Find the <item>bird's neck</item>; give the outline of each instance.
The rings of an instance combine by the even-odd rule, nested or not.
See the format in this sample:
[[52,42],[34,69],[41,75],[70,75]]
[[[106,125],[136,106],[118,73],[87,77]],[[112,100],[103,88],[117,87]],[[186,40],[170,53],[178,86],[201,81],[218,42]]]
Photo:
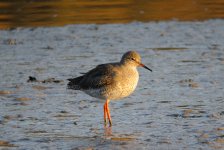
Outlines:
[[120,66],[123,68],[130,70],[137,70],[137,67],[135,65],[128,63],[120,63]]

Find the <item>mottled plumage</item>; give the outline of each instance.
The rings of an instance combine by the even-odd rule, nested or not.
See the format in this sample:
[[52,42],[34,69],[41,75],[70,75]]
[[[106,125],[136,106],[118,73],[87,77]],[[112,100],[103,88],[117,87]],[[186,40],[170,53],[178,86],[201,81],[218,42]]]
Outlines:
[[116,63],[111,63],[98,65],[97,67],[93,69],[81,76],[71,79],[67,79],[71,82],[68,83],[68,88],[70,89],[79,90],[83,91],[91,96],[101,99],[105,99],[107,100],[104,106],[104,119],[106,124],[106,117],[108,117],[111,126],[112,124],[108,106],[109,100],[113,100],[118,99],[125,97],[129,95],[134,91],[136,87],[138,82],[139,76],[137,69],[138,66],[141,66],[151,71],[152,70],[147,67],[141,63],[141,58],[139,54],[137,52],[133,51],[129,51],[123,55],[121,61]]

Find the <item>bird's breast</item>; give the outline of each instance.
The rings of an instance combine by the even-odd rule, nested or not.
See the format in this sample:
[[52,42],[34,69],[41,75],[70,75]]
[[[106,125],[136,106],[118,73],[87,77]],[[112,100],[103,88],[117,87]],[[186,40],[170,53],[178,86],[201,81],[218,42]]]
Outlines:
[[121,71],[118,73],[117,74],[112,85],[107,87],[105,91],[107,91],[105,95],[108,99],[114,100],[129,96],[135,89],[138,83],[139,77],[139,76],[138,72],[136,68],[129,68],[131,69],[124,68],[126,69],[125,71]]
[[122,72],[123,71],[118,72],[114,78],[112,84],[96,89],[93,89],[85,90],[86,93],[94,97],[102,99],[107,99],[114,100],[121,99],[121,98],[129,96],[135,89],[138,83],[139,77],[139,75],[137,69],[133,68],[129,69],[126,69],[126,70]]
[[120,84],[120,97],[125,97],[131,94],[132,92],[133,94],[133,92],[137,86],[139,78],[139,75],[137,69],[131,69],[127,71],[126,72],[122,77],[122,81],[118,84]]

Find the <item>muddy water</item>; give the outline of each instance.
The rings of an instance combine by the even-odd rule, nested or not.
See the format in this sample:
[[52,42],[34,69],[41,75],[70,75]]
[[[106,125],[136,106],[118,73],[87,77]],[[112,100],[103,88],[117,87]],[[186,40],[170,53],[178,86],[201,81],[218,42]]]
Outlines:
[[[123,25],[76,25],[53,28],[20,28],[12,30],[0,31],[0,104],[0,148],[17,149],[118,149],[224,149],[224,75],[224,20],[211,20],[203,22],[185,22],[135,23]],[[103,128],[103,102],[93,98],[79,91],[66,90],[67,78],[75,77],[101,63],[119,61],[122,54],[128,50],[136,49],[142,56],[143,62],[152,69],[152,73],[139,67],[140,80],[136,91],[129,97],[119,101],[111,101],[110,106],[114,126],[110,128]],[[29,76],[35,77],[39,81],[27,82]]]
[[74,0],[12,0],[0,0],[0,28],[24,27],[43,26],[61,26],[69,24],[83,24],[96,23],[100,24],[111,23],[127,23],[135,21],[139,21],[143,22],[154,21],[174,20],[188,21],[224,18],[224,0],[174,0],[169,1],[161,0],[141,0],[137,1],[131,0],[115,0],[111,1],[107,0]]

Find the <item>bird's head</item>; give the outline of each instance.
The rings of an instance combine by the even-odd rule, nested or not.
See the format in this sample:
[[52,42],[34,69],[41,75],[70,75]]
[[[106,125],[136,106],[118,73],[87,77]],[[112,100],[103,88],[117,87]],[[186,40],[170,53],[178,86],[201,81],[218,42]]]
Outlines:
[[129,51],[127,52],[123,55],[121,59],[121,63],[124,64],[133,66],[137,67],[141,66],[139,67],[144,67],[146,69],[151,71],[151,72],[153,71],[142,63],[141,62],[141,56],[135,51]]

